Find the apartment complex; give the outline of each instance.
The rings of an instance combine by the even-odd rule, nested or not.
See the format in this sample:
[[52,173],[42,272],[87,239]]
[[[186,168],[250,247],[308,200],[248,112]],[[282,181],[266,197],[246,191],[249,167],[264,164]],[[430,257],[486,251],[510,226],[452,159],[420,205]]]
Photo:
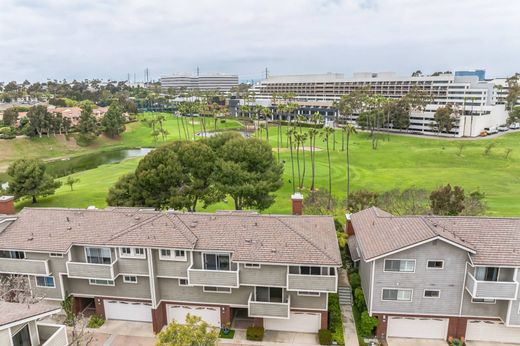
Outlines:
[[160,79],[161,87],[164,90],[171,88],[178,90],[181,89],[189,90],[216,91],[228,91],[232,88],[238,86],[239,82],[239,78],[238,75],[215,74],[210,74],[193,76],[189,75],[176,75],[163,77]]
[[347,231],[350,235],[348,242],[351,255],[358,266],[369,314],[378,318],[377,335],[382,338],[397,337],[445,339],[450,336],[463,337],[467,340],[512,343],[520,343],[520,299],[519,295],[520,267],[520,218],[413,216],[394,216],[375,207],[350,215]]
[[[496,102],[496,95],[493,82],[481,80],[479,75],[440,74],[435,76],[424,76],[402,77],[390,72],[384,73],[355,73],[351,78],[347,78],[342,74],[334,73],[311,75],[272,76],[255,85],[253,89],[258,98],[271,98],[273,94],[292,93],[296,96],[296,101],[302,105],[301,114],[306,115],[313,114],[305,108],[332,108],[332,102],[339,100],[341,96],[362,89],[367,89],[376,94],[395,99],[401,98],[415,88],[428,94],[431,98],[431,102],[423,109],[412,112],[409,130],[413,132],[428,134],[438,133],[433,126],[435,110],[449,103],[454,105],[458,110],[460,114],[451,132],[443,135],[462,137],[467,136],[472,137],[477,136],[487,127],[496,127],[506,123],[508,115],[504,105]],[[357,113],[348,118],[354,122],[357,118]]]
[[[24,208],[19,214],[0,216],[0,273],[27,275],[36,294],[50,301],[60,301],[69,295],[75,296],[75,312],[90,308],[108,319],[152,322],[155,333],[173,319],[183,322],[187,313],[199,316],[213,326],[220,327],[229,323],[238,328],[254,325],[273,330],[311,332],[327,327],[328,295],[337,291],[338,267],[342,266],[333,219],[325,216],[279,215],[261,215],[253,212],[231,211],[212,213],[191,213],[163,212],[134,208],[80,209],[36,208]],[[295,196],[293,203],[295,214],[301,214],[301,198]],[[4,206],[2,210],[12,212],[11,206]]]

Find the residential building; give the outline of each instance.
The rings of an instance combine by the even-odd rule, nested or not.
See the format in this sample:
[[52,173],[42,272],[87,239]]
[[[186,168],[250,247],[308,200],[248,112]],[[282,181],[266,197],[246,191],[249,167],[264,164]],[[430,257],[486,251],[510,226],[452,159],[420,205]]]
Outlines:
[[397,337],[446,339],[450,336],[463,337],[468,341],[479,341],[513,343],[520,343],[520,301],[519,297],[520,265],[520,218],[417,216],[395,216],[377,208],[373,207],[348,216],[348,245],[352,258],[357,263],[369,314],[378,318],[377,335],[381,338]]
[[[508,114],[503,104],[496,103],[493,82],[480,80],[480,73],[463,73],[463,75],[443,74],[432,76],[422,76],[402,77],[390,72],[381,73],[355,73],[351,78],[347,78],[342,74],[334,73],[311,75],[271,76],[257,84],[252,89],[257,98],[271,98],[273,94],[292,93],[296,95],[295,101],[301,104],[303,108],[297,113],[309,116],[317,108],[328,107],[334,116],[333,102],[338,100],[344,95],[360,89],[366,89],[375,94],[394,99],[402,98],[414,88],[423,91],[431,97],[431,101],[423,109],[411,112],[409,131],[422,134],[437,134],[434,124],[434,114],[437,109],[448,104],[454,105],[460,114],[455,121],[455,125],[451,131],[442,135],[460,137],[476,137],[487,127],[495,127],[506,123]],[[357,120],[357,114],[348,115],[348,122]],[[391,124],[388,129],[392,130]]]
[[[24,208],[19,214],[0,216],[0,273],[27,275],[36,294],[50,301],[60,301],[70,294],[74,297],[74,310],[78,312],[90,307],[107,319],[129,320],[151,322],[155,332],[174,319],[183,322],[187,313],[199,316],[210,324],[219,327],[231,322],[235,327],[262,326],[267,329],[303,332],[314,332],[327,327],[328,296],[337,290],[338,272],[341,262],[333,219],[327,216],[302,216],[302,195],[294,195],[293,200],[294,215],[264,215],[247,211],[225,211],[214,213],[196,213],[162,212],[139,208],[73,209],[51,208]],[[12,210],[9,206],[1,210]],[[13,200],[4,199],[6,204]]]
[[199,75],[195,76],[189,75],[179,75],[167,76],[160,78],[161,88],[165,90],[172,88],[176,90],[184,89],[188,90],[221,91],[229,91],[232,87],[237,87],[239,83],[239,79],[238,75],[216,74],[208,74],[206,75]]
[[30,304],[12,303],[0,301],[0,345],[7,346],[65,346],[69,345],[65,326],[41,322],[41,319],[60,312],[61,308],[42,303]]

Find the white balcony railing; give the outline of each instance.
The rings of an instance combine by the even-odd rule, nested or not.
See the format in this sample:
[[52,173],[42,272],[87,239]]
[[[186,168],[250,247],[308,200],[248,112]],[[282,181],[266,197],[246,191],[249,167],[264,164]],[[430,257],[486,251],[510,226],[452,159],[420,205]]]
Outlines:
[[82,262],[66,262],[68,276],[72,278],[91,279],[97,279],[114,280],[118,273],[117,260],[109,264],[98,264]]
[[466,282],[466,289],[470,294],[473,298],[484,299],[513,300],[517,299],[518,286],[518,282],[510,281],[484,281],[476,280],[474,276],[470,273],[467,273]]
[[51,274],[49,268],[48,260],[38,260],[22,259],[0,258],[0,273],[9,274],[41,275],[47,276]]
[[68,341],[66,327],[63,325],[59,325],[43,323],[37,323],[38,334],[40,339],[40,344],[43,346],[68,346]]
[[338,279],[337,275],[315,275],[293,274],[288,274],[287,278],[288,286],[287,290],[294,291],[302,291],[325,292],[337,292]]
[[288,319],[290,315],[290,296],[287,297],[286,302],[269,302],[257,301],[253,300],[253,293],[251,293],[248,300],[248,313],[249,317],[270,318]]
[[217,270],[195,269],[191,266],[188,270],[188,280],[190,285],[201,286],[226,287],[239,288],[239,270]]

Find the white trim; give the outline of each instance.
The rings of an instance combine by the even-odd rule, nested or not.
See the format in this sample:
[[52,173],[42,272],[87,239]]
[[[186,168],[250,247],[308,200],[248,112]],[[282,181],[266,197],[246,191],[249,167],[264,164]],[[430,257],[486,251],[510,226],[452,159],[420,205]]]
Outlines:
[[[478,304],[487,304],[491,305],[496,304],[496,299],[492,298],[477,298],[471,297],[471,303]],[[475,299],[488,300],[488,302],[484,301],[481,302],[475,301]]]
[[[428,259],[426,265],[426,269],[431,270],[441,270],[445,269],[445,265],[444,267],[445,262],[444,260],[430,259]],[[442,264],[443,265],[439,268],[440,267],[429,267],[429,263],[431,262],[441,262]]]
[[[187,278],[181,278],[177,279],[178,281],[178,286],[181,287],[189,287],[189,282]],[[187,281],[186,282],[186,284],[181,284],[181,280]]]
[[[423,292],[423,298],[428,299],[439,299],[441,296],[441,290],[439,289],[424,289]],[[426,291],[437,292],[438,292],[438,296],[426,296]]]
[[261,268],[261,264],[253,263],[245,263],[243,264],[244,268],[251,269],[259,269]]
[[[311,291],[297,291],[297,296],[302,296],[317,297],[321,297],[321,292]],[[317,295],[315,294],[316,292],[317,294]]]
[[[383,314],[393,316],[397,315],[401,317],[412,317],[412,318],[417,316],[426,317],[437,317],[441,318],[448,317],[458,317],[460,316],[457,314],[443,314],[427,313],[429,314],[421,313],[409,313],[405,314],[394,311],[383,311],[377,310],[379,311],[374,311],[375,314]],[[479,316],[468,315],[464,315],[459,317],[463,317],[471,319],[482,319],[491,320],[495,319],[499,320],[503,322],[503,320],[498,316]]]
[[155,288],[155,283],[154,268],[152,254],[153,253],[151,248],[146,248],[147,255],[147,259],[149,275],[149,282],[151,295],[151,299],[152,307],[153,309],[157,308],[157,300]]
[[[140,246],[134,247],[128,246],[118,247],[119,257],[119,258],[132,259],[146,259],[146,252],[144,247],[138,247]],[[123,249],[130,249],[130,254],[125,254],[123,253]],[[136,249],[141,249],[143,250],[143,254],[136,254]]]
[[62,253],[52,252],[54,253],[49,253],[49,257],[52,258],[62,258],[64,257],[63,253]]
[[[135,275],[123,275],[123,283],[133,284],[137,284],[138,282],[137,276]],[[127,280],[127,278],[135,278],[135,281],[131,280]]]
[[[415,290],[408,288],[394,288],[396,287],[391,288],[387,287],[383,287],[381,290],[381,301],[388,302],[413,302],[413,291]],[[384,290],[388,290],[405,291],[409,291],[411,292],[410,296],[410,300],[405,300],[395,299],[397,300],[389,299],[383,299],[384,295]],[[399,291],[398,293],[397,297],[398,299]]]
[[[89,285],[96,286],[111,286],[111,287],[115,286],[115,282],[114,280],[104,279],[88,279]],[[107,283],[108,284],[103,284],[92,282],[94,281],[107,281]],[[112,281],[112,284],[108,283],[110,281]]]
[[109,250],[110,256],[110,261],[111,263],[115,262],[112,257],[112,248],[104,246],[96,246],[98,247],[92,246],[85,246],[84,248],[85,262],[73,262],[76,263],[81,263],[94,264],[107,265],[109,264],[97,263],[92,263],[88,262],[87,248],[107,249]]
[[48,276],[52,275],[51,274],[49,267],[49,262],[48,264],[49,259],[41,260],[30,259],[24,258],[25,259],[4,258],[0,258],[0,263],[3,261],[16,261],[27,262],[43,264],[45,267],[45,274],[32,272],[23,272],[11,271],[7,271],[1,268],[0,269],[0,273],[6,274],[27,275]]
[[2,330],[5,329],[21,324],[26,323],[52,315],[57,314],[61,312],[61,307],[59,307],[55,309],[50,311],[39,314],[35,314],[34,316],[31,316],[21,320],[14,321],[10,323],[3,325],[2,326]]
[[[416,271],[416,259],[401,259],[387,258],[389,259],[384,259],[383,266],[383,272],[388,273],[403,273],[408,274],[415,273]],[[409,261],[413,262],[413,271],[403,271],[397,270],[399,271],[390,270],[386,270],[386,261]]]
[[[159,256],[159,260],[168,261],[188,262],[187,261],[187,251],[183,249],[178,249],[160,248],[159,250],[158,248]],[[176,256],[175,251],[182,251],[184,252],[184,256]],[[168,251],[170,252],[170,256],[166,256],[162,254],[162,250]]]
[[[205,285],[207,286],[203,286],[203,292],[208,293],[218,293],[222,294],[222,293],[226,294],[230,294],[232,293],[232,289],[231,287],[227,287],[217,286]],[[216,291],[209,291],[205,289],[208,287],[213,287],[217,289]],[[229,289],[229,291],[219,291],[219,289]]]
[[[373,306],[374,288],[374,284],[375,266],[375,261],[373,261],[372,264],[371,276],[370,281],[370,299],[369,316],[372,316],[373,312],[372,310]],[[366,262],[365,262],[365,263],[369,264]]]
[[[56,284],[54,276],[51,275],[47,276],[40,275],[36,275],[34,276],[35,280],[36,287],[43,288],[56,288]],[[53,286],[44,286],[38,285],[38,278],[52,278]]]
[[[176,304],[197,305],[201,305],[215,307],[222,307],[223,304],[213,303],[201,303],[200,301],[196,302],[191,301],[171,300],[165,300],[161,299],[158,303],[159,305],[164,302],[166,304]],[[230,307],[243,308],[248,308],[248,305],[236,304],[224,304]],[[306,309],[309,310],[311,309]]]

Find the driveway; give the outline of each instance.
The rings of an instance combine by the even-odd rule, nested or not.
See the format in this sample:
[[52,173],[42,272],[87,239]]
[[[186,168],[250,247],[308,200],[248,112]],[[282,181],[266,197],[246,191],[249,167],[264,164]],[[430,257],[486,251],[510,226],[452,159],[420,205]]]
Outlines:
[[496,342],[478,341],[466,341],[466,345],[469,346],[511,346],[520,345],[520,344],[500,343]]
[[219,345],[226,346],[248,346],[252,345],[263,346],[293,346],[297,345],[306,346],[311,346],[319,345],[317,334],[273,331],[269,330],[265,331],[264,338],[262,342],[254,341],[249,341],[246,339],[245,330],[235,330],[235,334],[234,339],[229,340],[227,339],[219,339]]
[[387,338],[387,340],[388,346],[446,346],[447,342],[443,340],[437,339],[422,339],[402,338]]
[[93,336],[91,346],[142,346],[154,346],[156,343],[156,339],[153,332],[151,323],[112,320],[108,320],[99,328],[93,329],[89,328],[85,329]]

